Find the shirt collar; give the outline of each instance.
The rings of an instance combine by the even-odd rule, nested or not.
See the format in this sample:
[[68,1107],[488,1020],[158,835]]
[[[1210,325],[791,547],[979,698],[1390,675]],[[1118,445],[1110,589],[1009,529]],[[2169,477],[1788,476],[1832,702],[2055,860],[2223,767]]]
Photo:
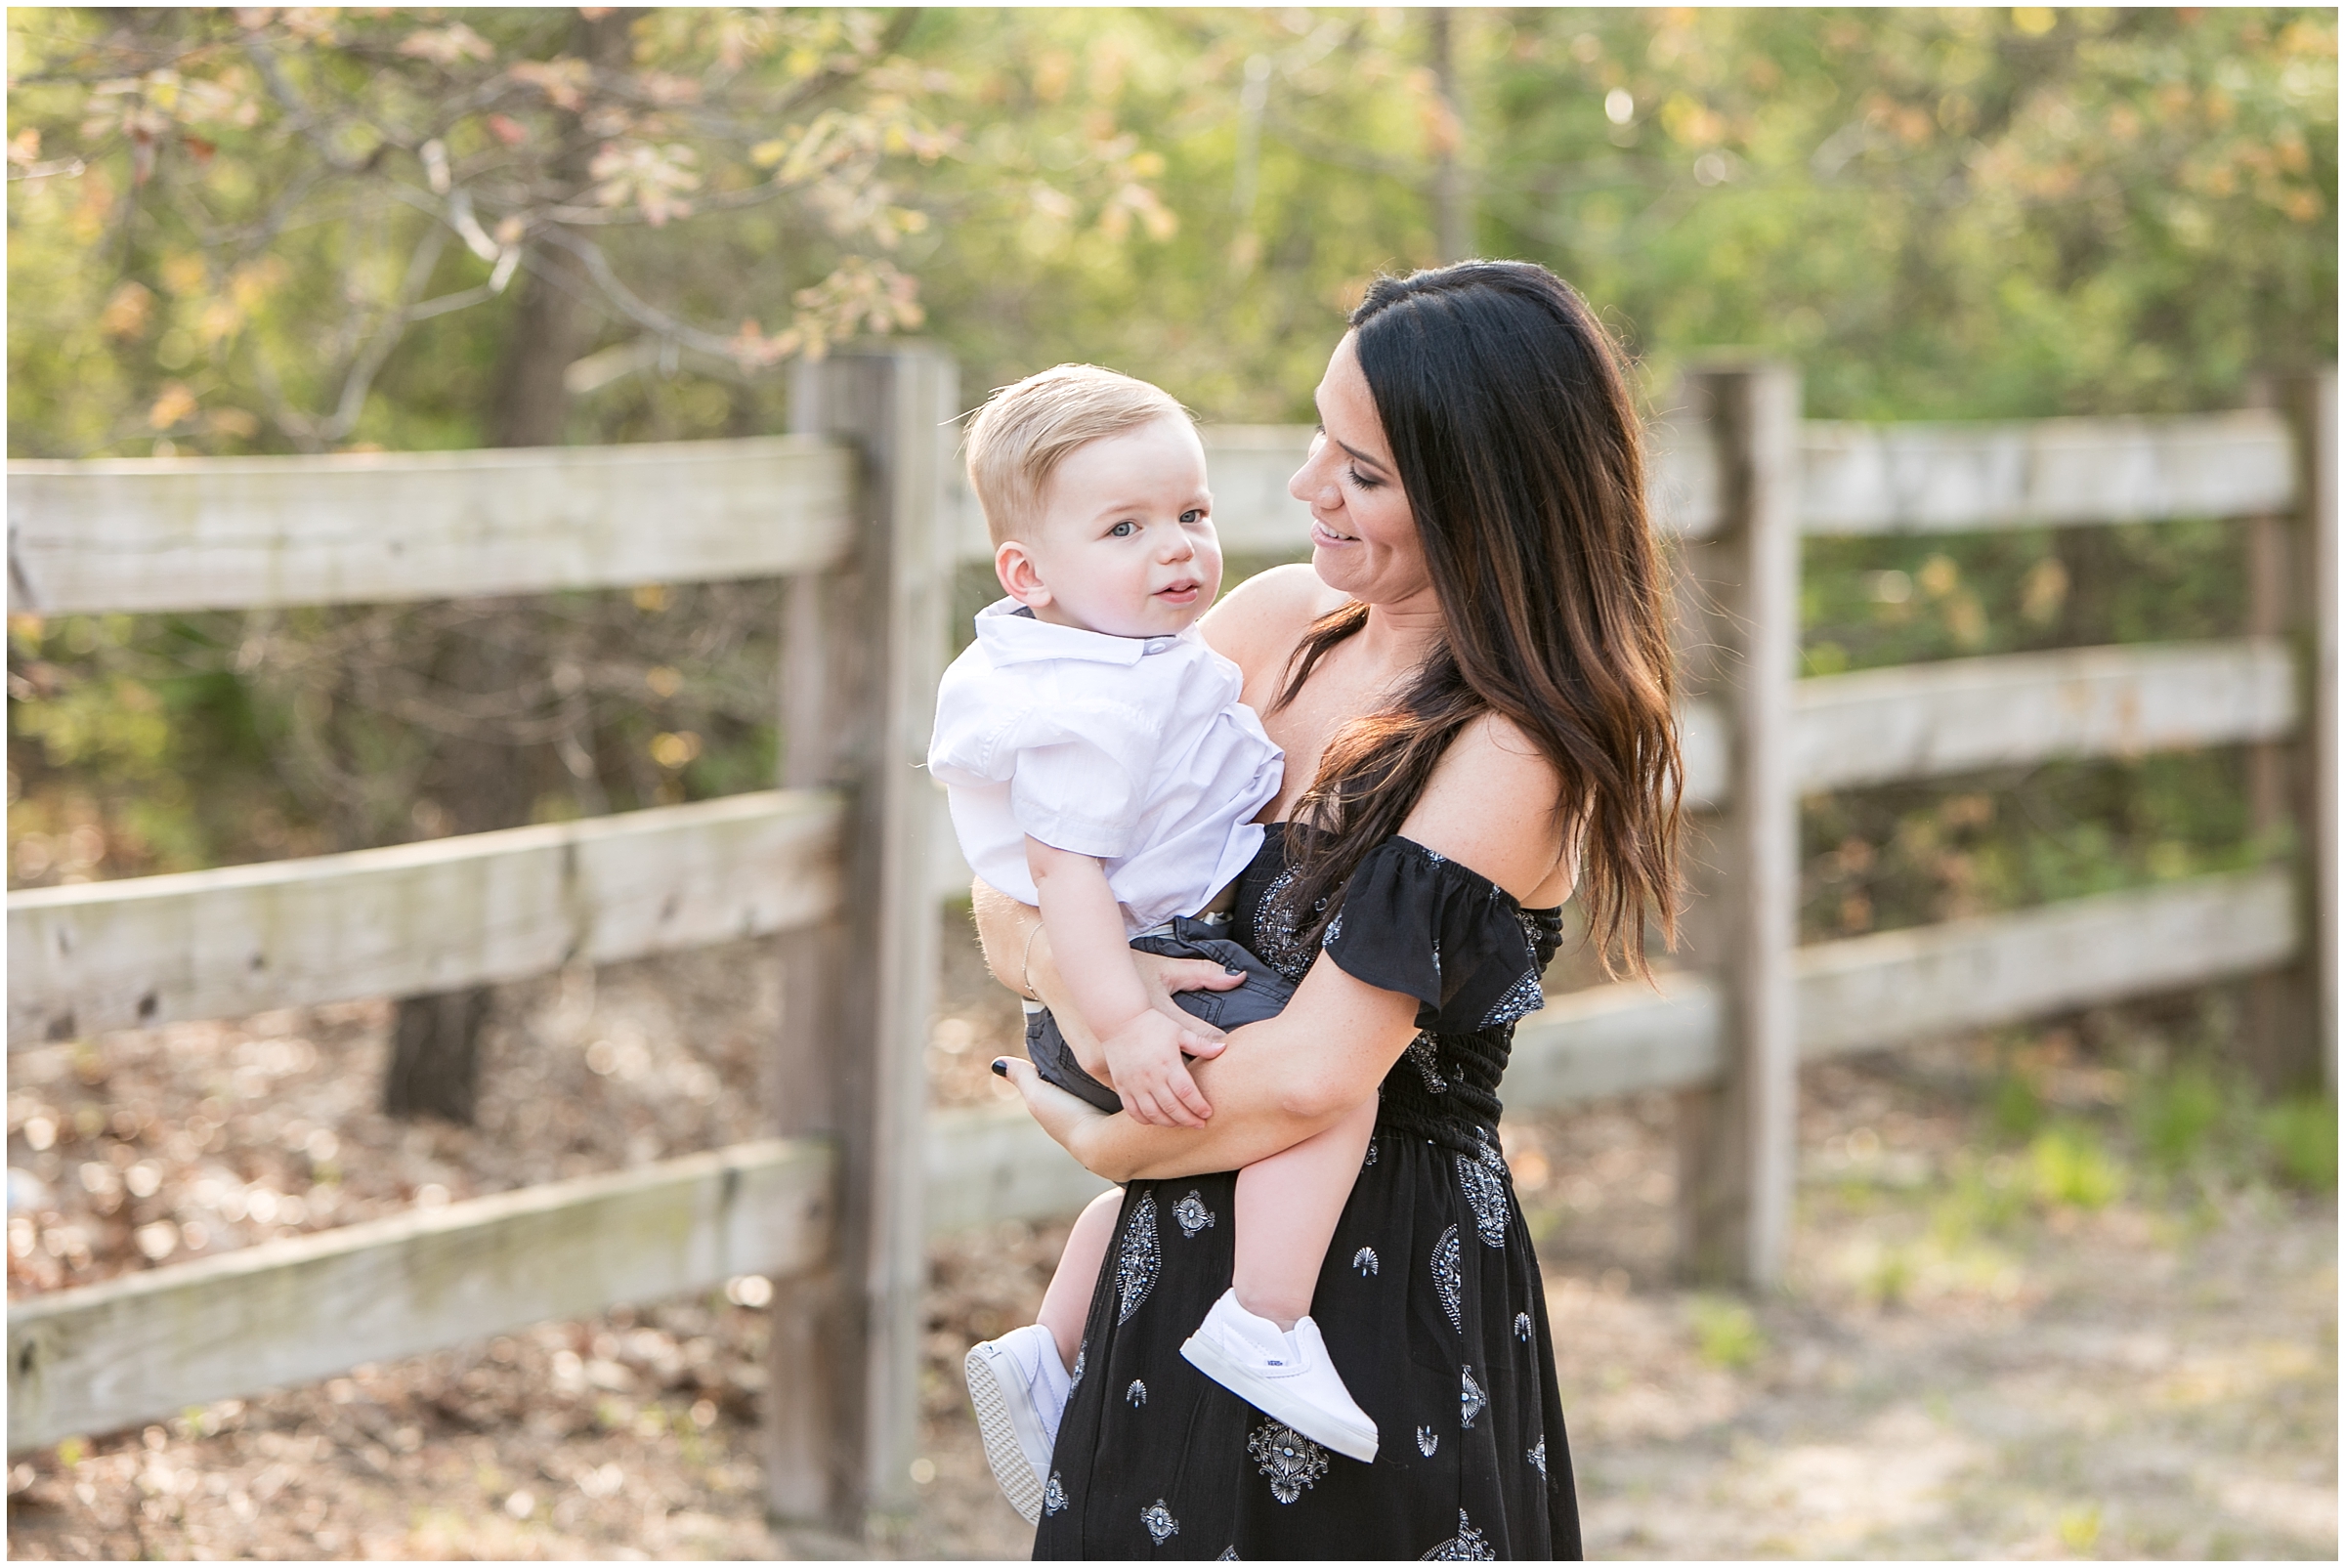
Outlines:
[[1062,657],[1131,667],[1146,656],[1171,650],[1195,630],[1194,626],[1177,635],[1163,635],[1144,638],[1123,637],[1043,621],[1006,596],[982,610],[975,618],[975,634],[996,666]]

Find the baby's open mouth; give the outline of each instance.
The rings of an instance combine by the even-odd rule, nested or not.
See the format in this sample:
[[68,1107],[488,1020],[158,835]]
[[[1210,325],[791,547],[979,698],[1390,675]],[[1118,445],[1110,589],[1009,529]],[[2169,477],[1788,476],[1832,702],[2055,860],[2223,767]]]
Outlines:
[[1172,599],[1183,600],[1194,596],[1201,584],[1193,579],[1174,583],[1157,591],[1157,596]]

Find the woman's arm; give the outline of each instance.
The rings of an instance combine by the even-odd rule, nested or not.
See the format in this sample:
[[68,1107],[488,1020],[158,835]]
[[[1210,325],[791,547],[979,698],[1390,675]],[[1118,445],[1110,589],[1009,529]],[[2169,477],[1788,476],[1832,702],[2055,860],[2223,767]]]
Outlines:
[[1415,1035],[1416,998],[1368,985],[1343,972],[1322,954],[1280,1015],[1232,1031],[1220,1057],[1192,1065],[1193,1076],[1215,1112],[1203,1130],[1146,1125],[1122,1113],[1110,1117],[1044,1082],[1022,1059],[997,1064],[1020,1090],[1037,1120],[1087,1168],[1116,1182],[1230,1170],[1285,1149],[1331,1125],[1372,1092]]
[[[1415,1036],[1416,998],[1356,980],[1322,953],[1281,1015],[1232,1032],[1221,1056],[1193,1070],[1216,1114],[1202,1131],[1145,1126],[1123,1115],[1107,1116],[1040,1082],[1024,1063],[1009,1063],[1008,1073],[1042,1124],[1088,1168],[1112,1180],[1164,1178],[1231,1169],[1280,1151],[1321,1130],[1373,1092]],[[1546,884],[1562,859],[1560,818],[1519,811],[1520,801],[1557,798],[1558,777],[1503,719],[1471,725],[1446,754],[1403,828],[1402,834],[1466,866],[1520,899]]]

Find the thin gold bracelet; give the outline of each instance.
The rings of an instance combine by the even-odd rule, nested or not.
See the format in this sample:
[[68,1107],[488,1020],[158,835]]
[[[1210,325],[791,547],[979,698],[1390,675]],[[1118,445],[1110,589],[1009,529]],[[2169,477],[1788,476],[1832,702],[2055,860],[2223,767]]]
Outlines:
[[1031,1000],[1040,1002],[1042,998],[1032,986],[1028,968],[1034,939],[1045,927],[1039,918],[1030,929],[1022,951],[1020,974],[1022,995]]

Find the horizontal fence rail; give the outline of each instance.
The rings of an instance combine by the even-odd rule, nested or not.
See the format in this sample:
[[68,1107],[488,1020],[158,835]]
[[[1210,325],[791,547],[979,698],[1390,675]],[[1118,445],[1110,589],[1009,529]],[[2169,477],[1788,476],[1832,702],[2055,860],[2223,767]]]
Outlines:
[[[330,1376],[360,1362],[422,1352],[535,1321],[583,1315],[703,1288],[742,1272],[788,1274],[820,1258],[828,1241],[829,1155],[817,1140],[748,1144],[620,1174],[555,1183],[307,1236],[10,1305],[10,1451],[162,1416],[195,1403]],[[1800,950],[1797,965],[1801,1056],[1813,1059],[2253,972],[2286,960],[2299,946],[2293,891],[2285,872],[2265,869],[2076,900],[2047,908],[1826,943]],[[1506,1081],[1510,1107],[1522,1112],[1709,1081],[1720,1069],[1720,1000],[1707,979],[1677,971],[1650,988],[1629,981],[1556,996],[1519,1026]],[[1109,1185],[1073,1163],[1019,1106],[932,1114],[923,1152],[928,1229],[939,1233],[1072,1211]]]
[[1927,532],[2021,527],[2090,525],[2203,517],[2240,517],[2280,512],[2289,505],[2297,488],[2292,441],[2283,416],[2266,409],[2163,418],[2073,418],[2025,421],[1871,424],[1807,421],[1802,428],[1801,525],[1803,532],[1838,534]]
[[2268,639],[2087,648],[1940,661],[1803,680],[1794,685],[1793,768],[1802,791],[1817,791],[2068,758],[2119,756],[2277,739],[2291,732],[2299,719],[2295,666],[2284,641]]
[[789,574],[831,567],[843,555],[853,522],[854,453],[845,445],[808,436],[730,441],[389,454],[8,463],[11,608],[18,613],[149,612],[404,601]]
[[[14,461],[8,465],[12,605],[35,614],[175,611],[410,600],[787,574],[833,566],[845,550],[852,518],[853,453],[825,438],[794,436],[622,446],[230,459],[131,459],[87,463]],[[1801,530],[1814,533],[1891,533],[2272,513],[2289,505],[2296,484],[2287,430],[2280,414],[2250,410],[2168,418],[1878,425],[1808,420],[1802,428]],[[1222,546],[1235,553],[1292,553],[1307,547],[1308,509],[1285,492],[1310,443],[1308,426],[1204,426]],[[1650,506],[1662,529],[1698,538],[1718,528],[1722,505],[1713,445],[1697,423],[1663,418],[1652,435]],[[982,561],[992,552],[974,498],[955,484],[949,530],[957,559]]]
[[686,805],[328,856],[14,893],[8,897],[9,1049],[83,1034],[329,1001],[413,995],[529,977],[574,961],[603,963],[795,928],[825,916],[840,898],[836,843],[842,808],[835,794],[816,791],[761,791]]
[[247,1250],[8,1304],[10,1452],[167,1416],[192,1405],[322,1378],[362,1363],[416,1354],[542,1321],[589,1316],[619,1302],[652,1301],[753,1272],[787,1275],[820,1264],[830,1252],[834,1176],[831,1148],[818,1139],[751,1143],[619,1173],[561,1181],[260,1245]]

